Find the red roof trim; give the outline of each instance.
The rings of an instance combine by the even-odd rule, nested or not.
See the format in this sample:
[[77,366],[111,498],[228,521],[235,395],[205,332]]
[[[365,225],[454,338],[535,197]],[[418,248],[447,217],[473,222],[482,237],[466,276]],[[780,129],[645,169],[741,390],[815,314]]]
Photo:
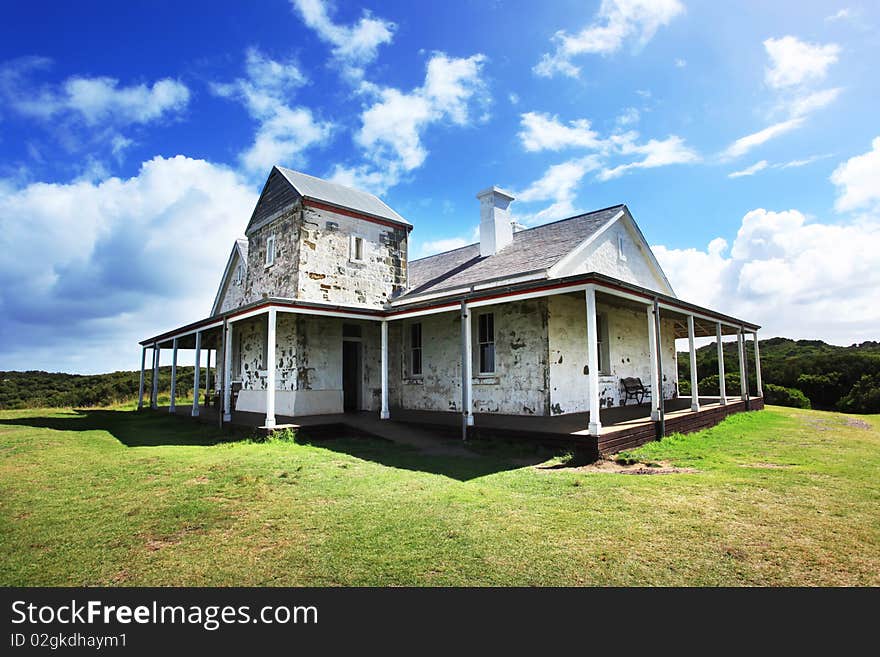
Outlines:
[[306,206],[324,210],[378,224],[394,228],[404,228],[408,231],[412,230],[412,226],[379,218],[353,210],[333,205],[312,199],[304,197],[303,202]]

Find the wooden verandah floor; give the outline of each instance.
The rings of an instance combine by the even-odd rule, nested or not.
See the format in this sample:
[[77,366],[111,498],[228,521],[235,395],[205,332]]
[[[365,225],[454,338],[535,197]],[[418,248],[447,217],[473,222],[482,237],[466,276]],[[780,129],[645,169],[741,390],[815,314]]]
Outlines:
[[[474,426],[469,429],[469,436],[521,440],[533,440],[569,448],[597,457],[637,446],[656,439],[656,423],[650,419],[650,407],[646,404],[607,408],[601,411],[602,429],[598,438],[588,434],[589,412],[552,416],[526,416],[476,413]],[[380,420],[375,412],[365,412],[299,416],[276,416],[278,427],[287,427],[308,433],[350,429],[430,450],[432,436],[439,445],[461,437],[462,418],[460,413],[393,409],[390,420]],[[666,435],[677,432],[685,433],[713,426],[729,415],[747,410],[763,409],[763,398],[751,398],[748,409],[745,401],[729,399],[727,405],[721,405],[717,397],[700,397],[701,411],[691,412],[691,398],[683,397],[665,402]],[[232,425],[260,428],[264,422],[264,414],[237,411],[232,414]],[[219,423],[217,408],[213,407],[200,407],[199,421]],[[176,413],[181,416],[191,416],[191,406],[177,406]]]

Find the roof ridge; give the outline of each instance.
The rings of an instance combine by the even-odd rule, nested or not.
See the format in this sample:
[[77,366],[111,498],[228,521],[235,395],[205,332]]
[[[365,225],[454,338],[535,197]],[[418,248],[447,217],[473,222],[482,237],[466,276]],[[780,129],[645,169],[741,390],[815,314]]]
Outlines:
[[[582,213],[536,226],[515,232],[514,235],[520,234],[548,226],[584,217],[590,215],[599,213],[619,207],[625,207],[625,203],[621,203],[603,208]],[[409,264],[430,258],[436,257],[474,246],[479,244],[479,240],[466,245],[445,251],[433,254],[416,259],[407,261]]]
[[382,199],[377,195],[365,190],[347,185],[323,178],[294,169],[280,165],[275,165],[277,169],[282,169],[323,183],[332,185],[371,196],[383,203]]

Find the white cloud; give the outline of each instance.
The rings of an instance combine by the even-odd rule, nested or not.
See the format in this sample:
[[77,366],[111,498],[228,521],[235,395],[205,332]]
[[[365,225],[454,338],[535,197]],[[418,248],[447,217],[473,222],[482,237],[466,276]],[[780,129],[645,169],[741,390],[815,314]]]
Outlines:
[[674,65],[678,68],[683,68],[687,66],[687,62],[686,60],[681,58],[678,58],[674,60]]
[[540,179],[536,180],[527,188],[514,194],[518,201],[525,203],[544,201],[552,201],[551,205],[533,214],[526,214],[518,218],[526,224],[533,225],[573,215],[578,213],[574,203],[578,187],[586,173],[599,168],[598,158],[593,154],[551,166]]
[[803,167],[823,159],[826,159],[831,156],[828,154],[823,155],[816,155],[801,159],[792,160],[775,166],[777,166],[782,169]]
[[684,7],[679,0],[602,0],[598,13],[593,22],[578,33],[573,35],[561,30],[552,37],[557,47],[553,53],[545,53],[533,70],[540,76],[551,77],[557,73],[571,77],[577,77],[581,69],[570,61],[579,55],[588,54],[608,55],[618,51],[628,42],[642,48],[654,35],[659,28],[668,24],[677,16],[684,12]]
[[256,193],[228,168],[182,156],[158,157],[143,163],[138,175],[128,179],[110,178],[61,184],[36,183],[25,186],[0,185],[0,250],[16,257],[0,258],[0,332],[5,336],[0,346],[0,358],[7,367],[91,372],[133,368],[138,360],[138,340],[207,315],[234,238],[238,236],[256,200]]
[[332,174],[334,180],[363,187],[379,193],[398,183],[403,175],[420,167],[429,153],[422,142],[423,134],[430,126],[443,123],[459,126],[466,126],[486,115],[474,117],[475,109],[489,103],[481,73],[486,58],[480,54],[465,58],[452,58],[443,53],[435,53],[428,62],[424,83],[411,91],[406,92],[390,87],[380,88],[372,84],[369,92],[375,95],[376,101],[361,113],[361,127],[355,135],[355,141],[363,150],[368,162],[357,166],[337,165]]
[[512,105],[516,105],[520,102],[520,98],[518,94],[511,92],[508,96],[509,101]]
[[363,67],[375,60],[379,47],[392,41],[396,26],[393,22],[374,17],[366,9],[357,24],[347,26],[335,23],[331,20],[328,10],[328,4],[322,0],[291,0],[291,4],[298,12],[307,26],[315,31],[319,38],[333,46],[332,51],[334,57],[343,67],[344,72],[357,79],[363,77]]
[[826,76],[828,67],[837,61],[841,48],[835,44],[816,44],[804,42],[791,35],[780,38],[769,38],[763,42],[770,61],[765,71],[765,82],[772,88],[777,89],[797,86],[809,81],[818,81]]
[[855,14],[851,9],[847,8],[843,8],[838,11],[834,14],[827,16],[825,19],[826,22],[832,22],[842,20],[849,20],[853,18]]
[[525,150],[530,152],[546,150],[557,151],[566,148],[578,147],[592,149],[603,148],[603,143],[592,128],[589,120],[583,119],[572,121],[567,124],[560,122],[557,116],[538,112],[528,112],[521,115],[521,129],[518,135]]
[[446,238],[420,243],[414,250],[414,254],[416,258],[420,258],[435,254],[453,250],[471,244],[472,242],[463,237]]
[[769,163],[765,160],[761,160],[746,168],[738,171],[732,172],[728,174],[728,178],[736,178],[755,175],[754,174],[767,168]]
[[765,80],[768,86],[776,91],[778,96],[774,112],[786,117],[763,129],[738,139],[722,152],[721,159],[728,160],[741,156],[768,141],[802,126],[808,115],[831,104],[842,92],[842,88],[830,88],[817,91],[809,91],[809,83],[820,81],[826,77],[828,67],[837,60],[840,49],[836,44],[823,45],[804,43],[791,35],[777,39],[771,38],[763,42],[769,58],[769,64],[765,71]]
[[638,109],[634,107],[629,107],[624,110],[621,113],[615,120],[615,124],[620,127],[625,127],[639,122],[640,118],[640,113]]
[[880,286],[880,224],[875,221],[863,221],[846,224],[811,222],[797,210],[779,212],[757,209],[746,214],[728,256],[724,255],[724,241],[715,241],[704,251],[696,249],[671,249],[657,245],[653,249],[671,282],[681,298],[762,324],[764,337],[779,335],[795,338],[818,338],[844,344],[876,338],[876,328],[880,323],[880,307],[876,302],[876,291]]
[[294,92],[308,81],[295,61],[280,62],[269,58],[256,49],[249,49],[246,54],[246,77],[237,79],[230,83],[214,83],[211,88],[217,95],[241,102],[258,125],[253,144],[239,155],[242,163],[249,172],[267,173],[271,166],[278,164],[298,166],[305,161],[304,154],[309,148],[323,144],[330,138],[334,127],[332,123],[316,119],[309,108],[290,105]]
[[754,148],[776,137],[791,131],[801,126],[805,120],[801,117],[797,117],[788,120],[779,122],[761,130],[738,139],[726,149],[722,155],[722,159],[730,159],[738,157],[748,152]]
[[872,149],[866,153],[851,158],[837,167],[832,174],[831,180],[838,188],[838,197],[835,203],[835,208],[840,212],[874,208],[880,209],[880,137],[875,137],[872,142]]
[[597,176],[599,180],[607,180],[618,177],[631,170],[641,168],[653,168],[675,164],[681,164],[697,162],[701,159],[698,153],[686,145],[680,136],[672,135],[662,140],[652,139],[641,145],[626,143],[622,144],[621,152],[625,154],[641,154],[646,156],[642,159],[610,168],[603,169]]

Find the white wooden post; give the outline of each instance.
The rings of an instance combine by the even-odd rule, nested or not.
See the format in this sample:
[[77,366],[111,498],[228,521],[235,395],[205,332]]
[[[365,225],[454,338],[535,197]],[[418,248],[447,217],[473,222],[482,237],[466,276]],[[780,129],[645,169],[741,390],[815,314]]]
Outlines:
[[380,419],[390,419],[389,402],[389,387],[388,376],[389,372],[388,339],[388,323],[386,319],[381,322],[381,406]]
[[471,315],[469,307],[466,302],[462,302],[461,312],[462,346],[462,411],[465,421],[466,426],[474,426],[472,387],[472,361],[473,363]]
[[231,389],[232,349],[233,325],[231,322],[227,322],[225,333],[224,376],[224,385],[223,396],[224,400],[223,411],[223,422],[230,422],[232,418],[231,407]]
[[599,370],[598,339],[595,292],[595,286],[589,286],[585,291],[587,330],[588,376],[589,421],[588,430],[590,435],[598,436],[601,430],[601,424],[599,403]]
[[197,331],[195,335],[195,356],[194,369],[193,392],[193,403],[191,413],[192,417],[198,417],[200,413],[199,398],[200,369],[201,359],[201,332]]
[[757,387],[756,393],[758,397],[763,397],[762,378],[760,360],[759,339],[757,330],[753,332],[754,342],[756,383]]
[[737,334],[737,340],[739,363],[741,397],[742,401],[747,399],[747,383],[748,385],[745,369],[744,336],[742,330],[740,329]]
[[695,338],[694,319],[693,315],[688,315],[687,318],[690,359],[691,396],[692,399],[691,410],[695,412],[700,411],[697,374],[697,368],[695,344]]
[[141,410],[143,407],[144,385],[145,379],[145,363],[147,346],[142,347],[142,353],[140,374],[139,385],[138,410]]
[[153,373],[151,399],[151,409],[158,409],[158,382],[159,374],[160,352],[158,345],[154,345],[153,350]]
[[658,403],[662,403],[662,388],[658,385],[659,378],[657,358],[657,339],[653,305],[647,306],[648,335],[648,346],[651,376],[651,394],[652,402],[651,419],[655,421],[659,420],[659,408]]
[[170,400],[169,413],[174,414],[176,411],[176,383],[177,367],[178,345],[178,338],[173,338],[173,348],[171,379]]
[[266,351],[267,355],[267,361],[266,365],[267,373],[267,387],[266,414],[264,426],[267,428],[273,428],[276,424],[275,412],[276,392],[276,324],[277,310],[273,307],[268,310],[267,335],[267,347]]
[[205,394],[206,404],[208,404],[208,400],[210,393],[211,366],[211,350],[209,347],[206,351],[206,362],[205,369],[206,375]]
[[719,389],[719,403],[723,405],[727,404],[726,391],[725,371],[724,362],[724,355],[722,339],[722,327],[720,322],[716,322],[717,351],[718,363]]

